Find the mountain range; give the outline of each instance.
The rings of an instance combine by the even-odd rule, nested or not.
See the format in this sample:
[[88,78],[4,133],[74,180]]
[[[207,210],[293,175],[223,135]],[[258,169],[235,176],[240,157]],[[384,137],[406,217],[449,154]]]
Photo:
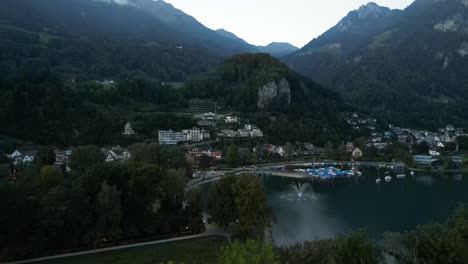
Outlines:
[[412,126],[435,127],[447,122],[468,126],[468,76],[465,70],[468,66],[468,2],[464,0],[417,0],[404,10],[394,10],[371,3],[351,12],[333,27],[300,49],[286,43],[272,43],[266,46],[255,46],[224,29],[213,30],[206,27],[194,18],[162,0],[43,0],[39,1],[23,0],[6,0],[0,2],[0,47],[4,52],[0,61],[0,76],[23,70],[47,69],[58,72],[66,76],[87,79],[119,79],[136,76],[170,82],[183,82],[215,69],[228,57],[242,53],[268,53],[279,58],[292,69],[339,94],[347,102],[396,124]]
[[465,70],[468,66],[468,2],[463,0],[417,0],[404,10],[394,10],[371,3],[351,12],[335,26],[297,51],[283,58],[290,67],[340,93],[346,100],[367,110],[385,117],[390,121],[404,125],[418,125],[434,127],[441,124],[450,122],[466,125],[468,118],[468,75]]

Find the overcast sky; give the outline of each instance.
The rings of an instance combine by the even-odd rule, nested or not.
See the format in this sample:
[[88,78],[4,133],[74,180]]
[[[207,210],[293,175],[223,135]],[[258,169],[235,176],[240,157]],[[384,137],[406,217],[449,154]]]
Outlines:
[[[354,10],[370,1],[362,0],[165,0],[177,8],[194,17],[206,26],[213,29],[223,28],[234,33],[252,44],[259,45],[266,45],[272,42],[289,42],[297,46],[301,47],[333,26],[350,11]],[[380,5],[393,8],[404,9],[414,0],[374,0]]]

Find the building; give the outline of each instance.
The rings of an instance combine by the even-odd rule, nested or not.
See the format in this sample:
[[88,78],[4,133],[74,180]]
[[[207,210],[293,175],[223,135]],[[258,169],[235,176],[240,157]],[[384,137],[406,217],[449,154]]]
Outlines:
[[181,132],[185,135],[186,139],[184,140],[188,141],[195,142],[200,142],[204,140],[204,136],[203,132],[199,129],[198,128],[194,128],[189,130],[184,130]]
[[125,149],[121,147],[117,146],[118,147],[113,147],[109,149],[105,148],[104,148],[101,150],[104,154],[106,158],[105,162],[118,162],[127,161],[130,157],[131,156],[129,152]]
[[233,124],[238,123],[238,117],[233,115],[229,115],[225,117],[225,122],[229,124]]
[[217,150],[205,150],[203,151],[198,148],[194,148],[187,152],[187,158],[189,158],[193,160],[198,158],[203,155],[206,155],[214,159],[215,160],[221,160],[222,158],[222,152]]
[[354,148],[354,144],[352,142],[348,142],[345,147],[346,152],[350,152],[349,153],[353,152]]
[[175,132],[171,130],[161,130],[159,131],[158,132],[158,138],[159,144],[164,145],[175,145],[179,143],[180,142],[185,142],[186,140],[186,135],[185,135],[181,132]]
[[124,130],[122,134],[128,136],[135,135],[134,129],[133,128],[130,122],[129,122],[124,126]]
[[419,165],[427,166],[431,166],[435,164],[439,161],[439,159],[429,155],[415,155],[413,158],[415,162]]
[[363,152],[358,148],[355,148],[352,152],[352,156],[355,158],[359,158],[363,156]]

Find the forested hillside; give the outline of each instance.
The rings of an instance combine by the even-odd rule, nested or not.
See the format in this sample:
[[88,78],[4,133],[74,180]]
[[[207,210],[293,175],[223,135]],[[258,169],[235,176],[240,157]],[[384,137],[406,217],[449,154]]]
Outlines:
[[448,123],[466,126],[468,118],[467,98],[468,92],[467,75],[464,70],[468,65],[466,58],[467,28],[467,5],[462,1],[456,0],[434,1],[417,0],[404,11],[396,11],[370,4],[352,12],[333,28],[296,53],[285,59],[290,66],[302,73],[325,84],[339,92],[350,102],[363,108],[380,114],[391,122],[399,125],[432,128]]

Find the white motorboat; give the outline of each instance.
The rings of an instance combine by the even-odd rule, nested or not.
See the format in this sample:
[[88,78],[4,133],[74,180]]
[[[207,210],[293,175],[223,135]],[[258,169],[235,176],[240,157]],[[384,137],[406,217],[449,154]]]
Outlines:
[[377,178],[376,181],[377,184],[380,184],[381,183],[381,179],[379,178]]
[[398,174],[397,177],[398,179],[402,179],[406,177],[406,175],[404,174]]
[[386,175],[385,180],[387,183],[391,181],[392,179],[392,177],[391,176],[387,176]]

